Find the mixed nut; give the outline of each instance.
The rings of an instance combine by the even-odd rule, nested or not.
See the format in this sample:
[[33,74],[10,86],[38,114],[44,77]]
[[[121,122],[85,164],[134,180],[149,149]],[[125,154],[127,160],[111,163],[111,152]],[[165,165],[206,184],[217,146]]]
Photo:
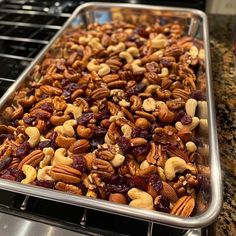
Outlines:
[[209,171],[206,147],[201,145],[200,131],[207,137],[207,112],[204,52],[202,42],[186,35],[182,26],[179,22],[166,23],[157,19],[156,24],[134,24],[116,21],[100,25],[96,23],[84,27],[73,27],[66,30],[50,49],[41,63],[35,66],[24,85],[16,91],[10,105],[2,109],[2,123],[0,127],[0,177],[6,179],[96,198],[105,199],[117,203],[165,212],[186,217],[198,211],[203,211],[205,207],[201,190],[209,182]]

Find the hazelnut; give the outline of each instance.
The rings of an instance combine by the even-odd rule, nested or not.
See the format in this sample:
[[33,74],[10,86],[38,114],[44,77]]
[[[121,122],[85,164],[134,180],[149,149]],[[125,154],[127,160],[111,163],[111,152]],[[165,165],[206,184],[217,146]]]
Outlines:
[[127,204],[127,201],[124,195],[120,193],[111,193],[109,197],[109,201],[122,204]]
[[148,129],[149,128],[151,124],[150,123],[147,119],[143,118],[139,118],[135,121],[135,125],[140,128],[143,129]]

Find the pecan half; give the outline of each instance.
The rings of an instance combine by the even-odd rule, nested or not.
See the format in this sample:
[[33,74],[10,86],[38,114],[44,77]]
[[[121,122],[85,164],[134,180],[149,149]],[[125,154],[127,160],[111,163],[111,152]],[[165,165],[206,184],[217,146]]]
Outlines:
[[107,161],[96,158],[96,160],[95,158],[92,164],[92,169],[91,173],[95,173],[99,174],[99,175],[107,178],[111,178],[115,173],[115,171],[112,165]]
[[18,168],[18,169],[22,169],[23,165],[30,165],[34,167],[36,167],[43,158],[44,156],[43,152],[40,150],[34,150],[36,151],[32,151],[30,154],[23,158],[21,162],[19,163]]
[[92,95],[92,99],[97,100],[105,98],[109,96],[110,94],[110,90],[106,88],[100,88],[93,90]]
[[88,140],[84,139],[79,139],[81,140],[78,140],[72,144],[69,148],[69,151],[74,154],[77,154],[84,153],[90,148],[90,144]]
[[70,192],[75,194],[78,195],[82,195],[82,190],[78,187],[74,185],[70,184],[66,184],[62,182],[58,182],[55,186],[55,189],[66,192]]

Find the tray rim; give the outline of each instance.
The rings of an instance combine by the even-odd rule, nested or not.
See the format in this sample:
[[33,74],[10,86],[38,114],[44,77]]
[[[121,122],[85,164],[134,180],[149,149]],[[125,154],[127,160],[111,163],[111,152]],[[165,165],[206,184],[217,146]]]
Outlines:
[[210,154],[211,156],[210,163],[211,173],[211,202],[208,209],[203,214],[196,216],[185,218],[175,216],[157,211],[135,208],[125,205],[113,203],[106,200],[97,199],[93,199],[83,196],[78,196],[68,193],[61,192],[57,190],[52,190],[20,183],[8,180],[0,179],[0,188],[6,190],[46,199],[69,204],[116,214],[129,217],[161,224],[181,228],[201,228],[213,222],[220,213],[222,202],[222,181],[220,165],[219,152],[217,137],[214,100],[213,87],[211,72],[208,23],[206,14],[200,10],[188,8],[170,7],[138,4],[116,3],[106,3],[91,2],[80,5],[76,8],[69,19],[65,23],[48,44],[22,73],[14,83],[10,87],[2,97],[0,101],[0,109],[8,100],[8,99],[26,78],[28,74],[33,68],[43,57],[45,53],[70,24],[79,13],[81,11],[89,7],[110,7],[151,10],[170,11],[178,11],[186,13],[192,13],[202,18],[203,24],[203,41],[206,54],[205,56],[206,70],[208,111],[209,139]]

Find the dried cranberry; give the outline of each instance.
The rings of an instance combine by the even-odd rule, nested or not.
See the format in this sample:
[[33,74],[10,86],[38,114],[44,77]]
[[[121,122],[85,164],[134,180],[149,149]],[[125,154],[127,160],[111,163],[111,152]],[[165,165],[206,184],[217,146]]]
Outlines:
[[66,87],[65,85],[64,91],[65,91],[71,94],[73,92],[80,87],[79,86],[77,83],[69,83]]
[[0,177],[3,179],[11,180],[14,181],[15,179],[15,177],[11,175],[7,174],[3,175]]
[[23,117],[24,124],[25,123],[29,125],[33,125],[32,124],[36,119],[36,117]]
[[168,199],[165,197],[161,195],[158,196],[159,199],[158,204],[155,205],[155,209],[159,211],[169,213],[170,211],[170,206],[169,208],[170,203]]
[[176,114],[175,119],[176,122],[181,120],[184,115],[186,115],[186,112],[185,111],[181,109],[182,110],[178,110]]
[[0,140],[1,144],[5,139],[12,139],[13,137],[13,135],[9,134],[0,134]]
[[0,160],[0,171],[1,171],[6,168],[7,168],[10,163],[11,163],[12,159],[12,157],[7,157],[5,158]]
[[83,115],[82,116],[78,118],[77,123],[80,125],[85,125],[92,119],[94,119],[94,114],[92,113],[83,113]]
[[142,138],[147,139],[148,133],[146,130],[142,130],[141,128],[134,126],[132,129],[132,134],[131,134],[133,138],[137,137],[141,137]]
[[42,107],[40,108],[50,113],[53,113],[54,107],[52,103],[47,102],[43,103],[40,107]]
[[186,125],[191,124],[192,120],[192,117],[189,115],[185,114],[181,119],[182,120],[180,120],[183,125]]
[[22,170],[12,167],[13,168],[9,168],[10,173],[13,177],[14,175],[15,181],[19,182],[22,181],[25,177],[25,175],[22,171]]
[[50,139],[51,141],[51,147],[54,149],[58,148],[57,147],[57,145],[55,141],[58,134],[56,133],[58,132],[52,132]]
[[139,47],[143,46],[145,41],[138,38],[134,40],[136,41],[135,42],[137,46],[138,47]]
[[127,185],[123,184],[113,185],[115,184],[111,185],[113,184],[107,184],[106,187],[106,191],[110,193],[125,193],[129,191],[129,187]]
[[139,176],[134,176],[130,178],[129,181],[129,187],[131,188],[135,187],[141,190],[146,191],[147,191],[147,184],[143,178]]
[[138,83],[137,85],[132,87],[128,89],[127,88],[127,92],[126,90],[128,96],[136,95],[141,92],[146,88],[146,85],[142,83]]
[[137,146],[132,148],[132,151],[131,151],[134,156],[138,156],[147,154],[150,149],[150,145],[149,144],[145,144],[147,145]]
[[144,25],[140,25],[133,31],[142,37],[145,38],[149,38],[149,32],[146,31],[146,26]]
[[82,195],[86,195],[87,191],[87,189],[82,182],[76,184],[74,185],[81,189],[82,193]]
[[28,142],[26,141],[22,143],[16,151],[16,157],[18,157],[22,158],[29,154],[30,150],[30,146]]
[[51,140],[45,140],[47,141],[43,141],[38,144],[39,149],[41,149],[41,150],[48,147],[51,147]]
[[84,157],[82,156],[84,155],[77,155],[79,156],[74,156],[73,161],[72,167],[78,170],[83,173],[84,172],[86,171],[86,162]]
[[161,58],[160,63],[161,64],[165,67],[171,67],[172,66],[172,62],[167,60],[168,59]]
[[148,181],[154,189],[158,192],[163,188],[163,186],[162,182],[157,174],[153,174],[149,177]]
[[190,97],[197,100],[206,100],[206,95],[200,90],[195,90],[191,92]]
[[106,135],[107,131],[108,130],[101,126],[96,126],[94,129],[94,136],[97,137],[104,137]]
[[94,138],[90,140],[90,151],[95,151],[93,150],[97,149],[97,146],[103,144],[104,142],[104,138]]
[[128,139],[122,136],[118,138],[117,137],[116,142],[120,148],[122,152],[126,153],[129,149],[130,147],[130,143]]
[[41,187],[53,189],[55,185],[55,182],[54,181],[46,180],[36,180],[36,182],[35,182],[37,186],[41,186]]

